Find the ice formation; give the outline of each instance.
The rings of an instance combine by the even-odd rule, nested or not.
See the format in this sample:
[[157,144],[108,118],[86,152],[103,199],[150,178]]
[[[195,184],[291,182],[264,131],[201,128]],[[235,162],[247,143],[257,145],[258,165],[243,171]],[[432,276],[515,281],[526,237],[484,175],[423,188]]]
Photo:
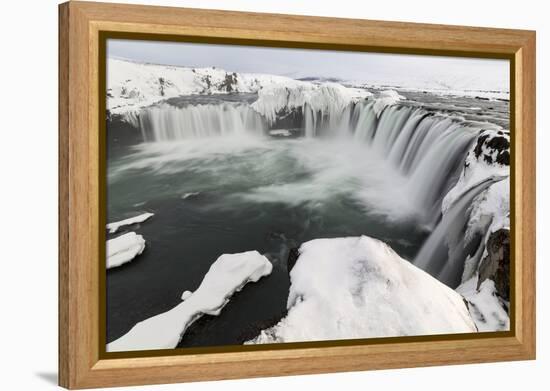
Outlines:
[[374,109],[376,113],[377,117],[379,117],[383,110],[388,106],[393,105],[399,101],[405,99],[402,95],[400,95],[394,90],[385,90],[380,92],[379,93],[374,104]]
[[255,282],[272,272],[272,265],[267,258],[255,251],[241,253],[221,255],[211,266],[197,290],[192,293],[187,291],[182,294],[182,303],[168,311],[147,319],[138,323],[126,334],[107,345],[107,351],[127,351],[175,348],[188,327],[203,314],[218,315],[234,293],[240,290],[249,282]]
[[[468,210],[468,222],[465,237],[466,242],[477,234],[483,234],[485,244],[490,234],[500,229],[509,229],[510,223],[510,198],[509,135],[504,129],[489,129],[480,133],[476,142],[472,146],[466,158],[463,170],[456,184],[447,194],[442,203],[442,211],[444,216],[456,202],[470,189],[478,184],[489,180],[494,182],[474,198]],[[475,276],[479,264],[479,260],[487,254],[485,250],[476,259],[470,258],[466,260],[462,279],[463,283]]]
[[334,83],[315,84],[308,82],[293,81],[284,83],[269,85],[264,87],[258,91],[258,99],[251,105],[254,110],[261,114],[267,119],[269,123],[273,123],[281,112],[287,113],[295,109],[299,109],[304,113],[308,109],[315,113],[320,112],[333,117],[339,114],[353,102],[372,96],[370,92],[362,89],[346,88],[340,84]]

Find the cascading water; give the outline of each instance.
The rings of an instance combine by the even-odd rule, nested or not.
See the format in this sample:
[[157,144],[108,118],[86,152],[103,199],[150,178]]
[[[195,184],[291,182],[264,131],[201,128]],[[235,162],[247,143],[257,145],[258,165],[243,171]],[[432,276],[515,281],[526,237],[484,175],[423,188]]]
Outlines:
[[[441,201],[445,194],[455,182],[463,162],[464,156],[480,129],[447,116],[435,114],[421,108],[402,105],[387,106],[381,113],[375,110],[375,101],[363,101],[343,106],[330,106],[325,110],[314,110],[306,103],[302,108],[302,126],[305,137],[336,137],[351,138],[366,145],[393,164],[400,174],[408,178],[407,193],[425,215],[424,224],[429,227],[434,226],[439,218]],[[143,109],[136,120],[145,141],[164,141],[221,136],[265,135],[269,121],[247,104],[239,103],[191,105],[180,107],[164,104]],[[277,127],[277,121],[273,121],[271,127]]]
[[[463,266],[461,262],[471,249],[467,246],[457,246],[463,249],[450,255],[445,241],[450,237],[456,237],[458,230],[462,232],[467,219],[466,210],[476,195],[487,188],[491,183],[483,183],[465,193],[441,220],[441,202],[445,195],[455,183],[462,168],[466,154],[482,128],[480,125],[411,105],[397,104],[380,109],[373,100],[363,100],[345,105],[337,105],[323,109],[315,109],[307,103],[291,112],[306,138],[345,138],[365,145],[365,153],[376,154],[393,166],[396,174],[405,178],[403,191],[418,211],[419,224],[428,229],[435,229],[416,257],[415,264],[451,286],[458,284]],[[238,137],[248,135],[262,136],[279,125],[277,118],[268,118],[257,111],[247,102],[224,102],[215,104],[202,104],[177,107],[165,103],[144,109],[132,120],[140,127],[144,141],[161,141],[180,140],[220,136]]]
[[441,199],[454,184],[461,169],[467,151],[482,127],[466,124],[460,120],[426,111],[421,108],[398,105],[386,107],[380,115],[376,112],[374,101],[366,101],[351,105],[331,117],[322,111],[314,112],[306,107],[304,125],[306,137],[314,135],[327,136],[346,136],[370,146],[374,152],[390,161],[401,174],[408,178],[407,191],[411,199],[421,210],[425,211],[425,225],[430,226],[435,225],[440,216]]
[[502,178],[491,178],[474,186],[468,190],[452,205],[424,244],[412,263],[426,271],[447,285],[455,288],[460,284],[466,258],[472,254],[476,257],[480,257],[479,244],[481,240],[481,234],[462,243],[466,229],[469,215],[468,211],[474,199],[491,185]]
[[266,128],[266,124],[262,117],[247,105],[239,104],[225,103],[221,104],[190,105],[181,108],[167,104],[146,108],[139,113],[139,127],[145,141],[168,141],[219,136],[263,135]]

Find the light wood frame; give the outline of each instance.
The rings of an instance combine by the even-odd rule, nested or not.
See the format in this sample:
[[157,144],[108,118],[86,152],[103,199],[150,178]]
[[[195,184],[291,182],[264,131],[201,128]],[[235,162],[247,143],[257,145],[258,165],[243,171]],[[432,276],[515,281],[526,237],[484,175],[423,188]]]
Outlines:
[[[531,359],[535,357],[535,32],[531,31],[282,15],[82,2],[71,2],[59,5],[59,384],[68,388],[84,388],[300,374]],[[190,36],[208,39],[234,39],[249,42],[270,42],[284,46],[319,47],[344,47],[356,50],[509,58],[512,64],[510,117],[513,141],[512,158],[512,235],[513,271],[511,284],[515,299],[512,309],[512,331],[501,337],[419,339],[415,340],[389,339],[381,343],[319,347],[308,346],[267,350],[125,358],[103,358],[100,351],[99,259],[104,247],[104,238],[100,236],[100,175],[104,156],[101,150],[99,114],[99,35],[104,31],[165,34],[171,36]]]

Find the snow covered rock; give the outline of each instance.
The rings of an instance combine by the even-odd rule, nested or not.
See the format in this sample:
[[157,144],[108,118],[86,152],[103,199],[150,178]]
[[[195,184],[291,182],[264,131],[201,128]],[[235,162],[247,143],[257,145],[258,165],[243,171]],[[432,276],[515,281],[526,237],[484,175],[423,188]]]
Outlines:
[[456,184],[445,196],[442,203],[442,210],[443,216],[450,211],[452,205],[471,189],[480,183],[491,180],[495,182],[474,199],[470,208],[467,227],[464,239],[465,243],[479,235],[483,236],[482,250],[478,256],[473,256],[466,259],[462,278],[462,282],[469,280],[478,272],[480,259],[487,256],[486,246],[490,234],[501,229],[509,230],[510,222],[510,170],[508,158],[509,154],[509,133],[497,127],[482,131],[467,155],[462,172]]
[[495,125],[495,129],[487,129],[482,131],[478,136],[474,144],[469,150],[465,161],[463,170],[457,183],[447,194],[442,205],[443,213],[453,203],[466,191],[474,185],[481,182],[486,179],[492,177],[496,178],[509,176],[509,134]]
[[108,240],[106,244],[107,254],[106,265],[107,269],[117,267],[129,262],[137,256],[141,254],[145,248],[145,242],[144,237],[133,232],[129,232],[113,239]]
[[107,224],[106,228],[108,229],[110,234],[116,233],[120,227],[136,224],[141,223],[147,220],[155,214],[151,213],[144,213],[142,214],[131,218],[125,219],[120,221]]
[[510,327],[510,322],[508,312],[508,303],[499,298],[496,291],[494,281],[489,279],[484,280],[481,284],[478,284],[478,278],[475,276],[458,287],[456,291],[462,295],[467,302],[470,314],[480,332],[501,331],[507,331]]
[[509,135],[501,130],[485,130],[478,138],[473,152],[477,160],[482,159],[489,164],[496,163],[502,165],[510,166],[510,154],[509,150],[510,146],[510,142]]
[[182,295],[182,303],[168,311],[155,316],[138,323],[125,335],[107,345],[107,351],[125,351],[175,348],[188,327],[204,314],[213,315],[218,315],[234,293],[241,290],[248,282],[255,282],[272,272],[272,265],[267,258],[255,251],[241,253],[221,255],[211,266],[197,290],[193,292],[185,291]]
[[314,240],[304,243],[299,250],[299,256],[290,273],[291,285],[287,304],[288,314],[276,325],[263,331],[249,343],[266,343],[345,339],[475,332],[476,328],[460,295],[400,257],[387,244],[369,237],[356,237]]

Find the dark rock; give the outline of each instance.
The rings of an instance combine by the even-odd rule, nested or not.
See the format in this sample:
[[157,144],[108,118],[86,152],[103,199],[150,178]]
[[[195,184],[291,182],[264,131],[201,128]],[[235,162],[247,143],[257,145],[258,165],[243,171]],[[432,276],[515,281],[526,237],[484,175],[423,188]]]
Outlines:
[[288,313],[286,309],[278,314],[268,319],[258,321],[249,323],[241,332],[237,337],[238,344],[243,344],[247,341],[249,341],[257,337],[261,332],[266,330],[278,324]]
[[479,158],[483,151],[482,149],[483,145],[487,139],[491,135],[487,134],[482,134],[478,137],[476,145],[474,149],[474,153],[477,159],[478,158]]
[[289,250],[289,254],[287,260],[287,270],[289,274],[290,272],[296,263],[300,255],[298,247],[294,247]]
[[[474,151],[475,157],[478,159],[482,158],[486,163],[491,164],[496,163],[504,165],[510,165],[510,152],[509,154],[510,142],[508,136],[501,131],[494,132],[490,131],[482,131],[478,137]],[[496,155],[493,154],[496,150]],[[484,150],[489,152],[484,152]]]
[[234,73],[226,73],[225,78],[225,79],[221,84],[220,86],[220,90],[228,92],[236,91],[237,79],[237,75],[234,71]]
[[510,165],[510,155],[508,151],[503,151],[497,155],[496,162],[503,165]]
[[165,96],[165,90],[168,86],[169,87],[173,86],[173,83],[167,80],[162,77],[159,77],[159,91],[161,96]]
[[510,146],[509,140],[506,137],[502,136],[495,136],[497,137],[493,137],[487,142],[487,146],[493,149],[500,151],[508,150]]
[[486,248],[488,254],[481,262],[479,270],[478,290],[484,280],[489,279],[494,280],[497,294],[504,300],[509,301],[510,293],[510,243],[509,230],[505,229],[501,229],[492,233],[489,237]]

